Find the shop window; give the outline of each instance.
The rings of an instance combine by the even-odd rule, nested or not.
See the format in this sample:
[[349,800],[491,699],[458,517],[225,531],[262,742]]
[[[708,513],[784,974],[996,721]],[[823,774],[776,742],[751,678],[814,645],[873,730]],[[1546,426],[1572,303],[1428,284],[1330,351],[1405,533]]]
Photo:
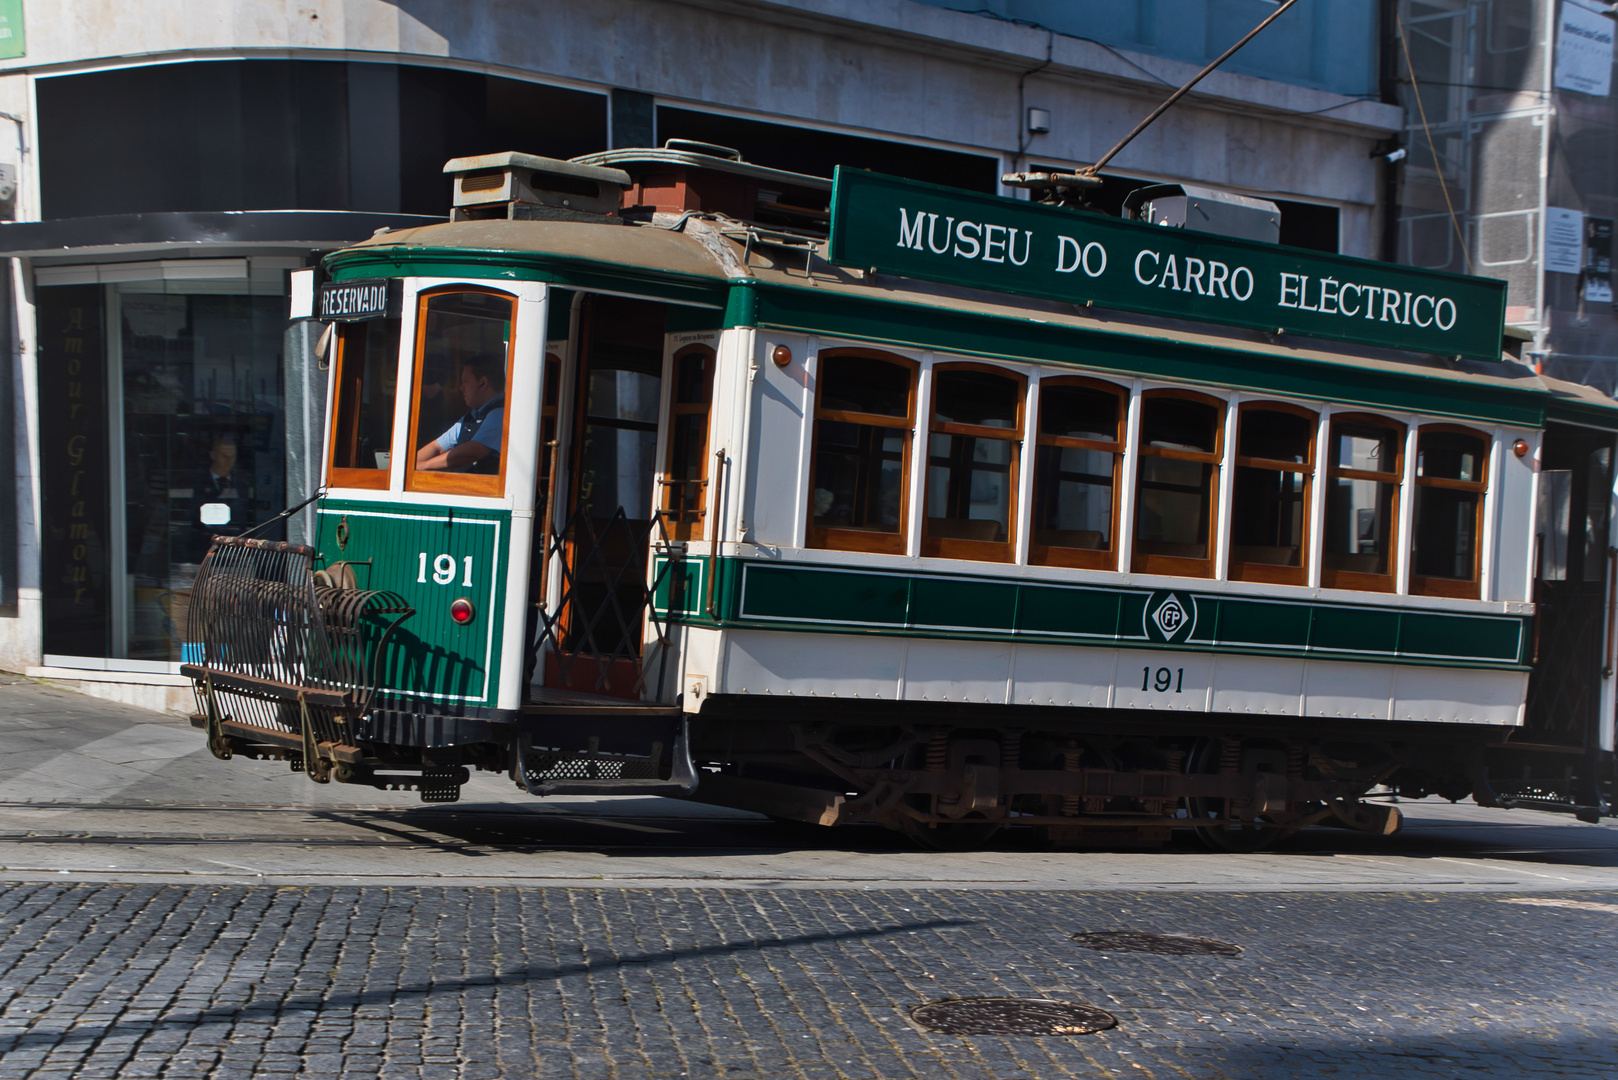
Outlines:
[[416,447],[406,481],[406,489],[492,497],[501,496],[506,459],[504,451],[508,422],[505,396],[509,378],[515,300],[510,295],[484,290],[454,289],[421,296],[416,347],[411,445]]
[[1256,402],[1240,406],[1232,500],[1229,575],[1230,579],[1300,585],[1306,583],[1306,554],[1309,550],[1308,527],[1317,415],[1305,409],[1280,403]]
[[1212,548],[1217,518],[1218,476],[1223,444],[1224,402],[1204,395],[1178,390],[1151,390],[1143,394],[1132,567],[1136,572],[1202,577],[1212,577]]
[[1044,379],[1039,385],[1039,414],[1033,482],[1033,515],[1030,563],[1111,570],[1115,566],[1116,528],[1126,390],[1111,384],[1073,378]]
[[708,437],[715,359],[714,350],[706,345],[693,345],[682,350],[674,357],[674,381],[666,466],[663,487],[662,509],[671,538],[680,541],[703,539],[708,469]]
[[1411,593],[1476,598],[1478,594],[1483,502],[1487,482],[1486,471],[1490,440],[1476,431],[1444,425],[1428,425],[1418,432],[1415,484]]
[[808,546],[896,554],[904,553],[910,445],[915,415],[916,363],[899,357],[865,352],[835,351],[821,353],[818,360],[816,408],[810,484]]
[[400,323],[397,318],[339,324],[335,376],[336,392],[329,481],[333,487],[384,489],[388,486],[396,393]]
[[1390,592],[1394,590],[1396,565],[1392,552],[1397,529],[1399,490],[1403,473],[1404,426],[1384,418],[1358,414],[1341,414],[1332,418],[1328,443],[1325,530],[1322,561],[1322,584],[1328,587]]
[[1026,379],[1003,369],[951,363],[934,368],[922,554],[931,556],[1009,561],[1014,557],[1017,479]]

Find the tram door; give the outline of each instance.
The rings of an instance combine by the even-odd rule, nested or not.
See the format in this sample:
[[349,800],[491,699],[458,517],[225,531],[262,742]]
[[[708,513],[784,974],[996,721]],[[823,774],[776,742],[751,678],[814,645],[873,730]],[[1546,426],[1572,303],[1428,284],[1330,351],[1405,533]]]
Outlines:
[[666,309],[659,303],[596,295],[587,297],[581,309],[571,437],[559,470],[566,468],[566,510],[555,549],[562,561],[561,586],[556,598],[554,648],[546,657],[545,687],[635,699],[641,695],[642,631],[649,599],[646,587],[648,559],[659,523],[654,512],[654,487]]
[[1596,431],[1552,425],[1547,430],[1543,447],[1536,532],[1537,561],[1534,597],[1536,605],[1534,665],[1529,684],[1524,741],[1578,747],[1598,745],[1599,706],[1606,658],[1603,654],[1609,606],[1609,512],[1612,488],[1613,436]]

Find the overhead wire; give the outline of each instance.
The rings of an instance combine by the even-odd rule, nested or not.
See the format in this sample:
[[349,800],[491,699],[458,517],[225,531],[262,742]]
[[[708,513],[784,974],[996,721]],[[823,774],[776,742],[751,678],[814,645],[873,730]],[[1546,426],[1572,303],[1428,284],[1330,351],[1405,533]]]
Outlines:
[[1405,61],[1424,134],[1428,143],[1434,168],[1450,219],[1460,245],[1468,275],[1474,272],[1473,265],[1468,246],[1451,198],[1441,162],[1426,113],[1414,67],[1410,54],[1406,31],[1396,8],[1394,16],[1401,48]]

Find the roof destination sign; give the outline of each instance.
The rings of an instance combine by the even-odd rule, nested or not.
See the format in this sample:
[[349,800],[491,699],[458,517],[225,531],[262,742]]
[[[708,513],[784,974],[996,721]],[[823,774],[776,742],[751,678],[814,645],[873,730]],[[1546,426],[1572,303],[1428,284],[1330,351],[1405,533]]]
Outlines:
[[1123,220],[838,167],[831,209],[830,262],[955,285],[1254,329],[1483,360],[1500,359],[1506,288],[1504,281],[1458,275]]

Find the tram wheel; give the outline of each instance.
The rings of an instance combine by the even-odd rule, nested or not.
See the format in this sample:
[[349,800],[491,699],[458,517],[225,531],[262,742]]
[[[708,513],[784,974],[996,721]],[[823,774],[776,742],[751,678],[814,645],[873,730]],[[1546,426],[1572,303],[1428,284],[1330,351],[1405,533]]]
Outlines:
[[[1214,797],[1187,797],[1186,807],[1192,830],[1209,849],[1228,853],[1250,853],[1265,850],[1293,830],[1271,815],[1260,815],[1249,821],[1233,821],[1227,824],[1198,824],[1207,820],[1227,818],[1226,799]],[[1252,775],[1262,772],[1278,772],[1284,776],[1286,771],[1286,751],[1243,743],[1240,749],[1241,775]],[[1199,742],[1186,762],[1187,773],[1219,774],[1225,744],[1220,739],[1204,739]]]

